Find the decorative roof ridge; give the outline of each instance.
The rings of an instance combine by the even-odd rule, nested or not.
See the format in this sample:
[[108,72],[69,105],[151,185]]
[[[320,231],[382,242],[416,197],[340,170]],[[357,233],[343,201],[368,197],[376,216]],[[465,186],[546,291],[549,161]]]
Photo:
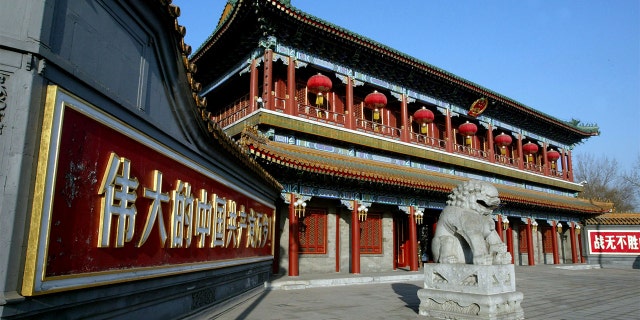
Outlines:
[[202,119],[206,124],[208,130],[212,135],[229,153],[233,154],[235,158],[243,162],[246,166],[250,168],[264,180],[268,181],[271,185],[280,190],[284,189],[282,185],[259,164],[244,151],[240,145],[240,142],[233,141],[223,130],[215,120],[211,113],[203,110],[201,111]]
[[502,189],[511,190],[516,193],[521,193],[525,191],[530,194],[536,194],[542,197],[550,198],[563,199],[570,199],[573,201],[581,202],[587,205],[587,204],[591,205],[595,207],[600,207],[585,199],[581,198],[575,198],[544,192],[536,190],[526,189],[521,188],[502,184],[494,184]]
[[640,212],[634,213],[617,213],[613,212],[611,213],[606,213],[595,218],[601,219],[608,218],[636,218],[640,219]]
[[[460,182],[468,180],[469,178],[435,172],[426,172],[421,169],[379,162],[374,160],[358,158],[324,151],[310,149],[306,147],[268,140],[254,128],[245,128],[242,133],[241,145],[246,147],[249,152],[267,161],[290,167],[298,170],[324,174],[336,175],[359,180],[381,182],[379,183],[436,191],[445,193],[451,191]],[[574,211],[579,208],[592,214],[602,214],[602,208],[582,199],[550,194],[534,190],[524,189],[498,184],[494,184],[498,189],[503,191],[500,196],[506,202],[512,201],[516,203],[537,206],[547,208],[557,208],[565,210]],[[320,158],[330,158],[338,161],[352,164],[354,167],[337,168],[335,164],[325,161],[313,161],[313,157]],[[534,197],[535,201],[525,199],[522,194],[527,194]],[[369,167],[382,168],[380,172],[364,169]],[[417,175],[428,176],[428,179],[421,180],[417,179]],[[295,157],[302,154],[304,158]]]
[[564,196],[552,194],[535,190],[525,189],[515,187],[506,185],[499,184],[495,184],[499,190],[508,190],[512,195],[525,193],[531,196],[539,197],[539,199],[548,199],[550,203],[552,201],[565,203],[568,201],[570,201],[576,205],[580,204],[583,208],[590,208],[591,212],[596,214],[600,214],[606,211],[606,209],[591,202],[587,200],[579,198],[575,198]]
[[[579,126],[570,121],[562,120],[540,111],[520,102],[466,79],[395,49],[362,35],[358,34],[343,27],[334,24],[305,12],[293,6],[290,1],[276,0],[262,0],[281,11],[288,9],[299,16],[297,20],[304,21],[302,17],[324,25],[324,27],[313,24],[311,24],[322,31],[329,32],[338,35],[337,31],[343,33],[353,41],[358,40],[369,43],[369,47],[373,49],[376,47],[388,52],[390,56],[398,60],[409,60],[403,62],[418,67],[422,66],[425,71],[435,74],[445,79],[458,84],[466,86],[470,89],[483,95],[490,96],[494,99],[521,109],[526,112],[536,114],[540,117],[572,129],[586,136],[592,136],[600,134],[598,126],[585,127]],[[212,35],[218,30],[216,28]],[[295,17],[291,13],[290,16]]]
[[228,0],[216,26],[216,27],[194,52],[190,58],[194,63],[212,46],[211,42],[214,38],[214,36],[218,37],[220,36],[219,32],[224,32],[229,24],[233,21],[238,11],[242,6],[246,0]]
[[[178,44],[178,54],[181,58],[189,87],[191,91],[191,95],[195,103],[196,110],[208,131],[221,146],[235,158],[241,161],[244,165],[270,184],[274,187],[281,190],[283,189],[282,185],[269,174],[253,159],[248,156],[237,143],[236,143],[227,135],[213,118],[210,112],[206,111],[207,102],[206,98],[198,95],[202,88],[201,84],[194,80],[194,76],[197,71],[197,68],[194,62],[190,62],[188,58],[192,50],[191,46],[184,42],[184,38],[186,34],[186,28],[178,23],[178,18],[180,15],[180,9],[177,5],[171,4],[172,0],[157,0],[163,8],[167,15],[173,22],[172,26],[175,32],[174,35]],[[230,0],[229,3],[238,1],[242,2],[242,0]]]
[[[275,151],[279,156],[283,155],[288,156],[290,165],[299,169],[314,172],[319,172],[341,176],[358,177],[365,180],[382,182],[390,184],[405,185],[419,185],[424,189],[443,191],[449,191],[455,187],[449,180],[458,180],[462,183],[465,179],[458,177],[448,176],[440,173],[432,172],[428,173],[432,180],[409,184],[412,174],[427,174],[426,172],[413,168],[402,167],[395,165],[382,163],[367,159],[357,158],[314,150],[295,145],[268,140],[264,142],[264,136],[254,128],[246,127],[241,136],[240,144],[246,147],[249,152],[261,157],[271,157]],[[341,162],[348,163],[353,166],[339,167],[335,165],[307,159],[314,158],[332,158]],[[373,165],[378,168],[382,167],[395,173],[381,173],[366,169]],[[271,160],[281,164],[288,161],[279,157]],[[296,159],[296,155],[305,154],[306,159]],[[438,186],[437,180],[441,180]]]
[[[419,174],[427,174],[423,169],[421,169],[410,167],[406,167],[394,164],[386,163],[368,159],[361,158],[334,153],[329,153],[325,151],[311,149],[301,146],[271,141],[265,144],[272,148],[278,148],[286,151],[310,154],[317,157],[324,158],[329,156],[332,158],[341,160],[347,162],[355,162],[364,165],[376,164],[375,166],[393,170],[397,170]],[[435,176],[440,178],[464,181],[467,179],[429,170],[428,174],[431,176]]]
[[589,218],[585,220],[585,225],[612,225],[640,225],[640,213],[607,213],[599,216]]

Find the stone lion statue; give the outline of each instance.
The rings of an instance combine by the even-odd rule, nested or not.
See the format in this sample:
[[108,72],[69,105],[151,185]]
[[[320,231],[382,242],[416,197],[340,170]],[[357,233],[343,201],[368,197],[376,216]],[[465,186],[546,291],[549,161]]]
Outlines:
[[447,205],[440,214],[432,244],[432,250],[436,263],[461,263],[482,265],[511,264],[511,256],[506,247],[497,234],[491,214],[499,205],[500,201],[497,189],[491,183],[475,180],[469,180],[457,186],[448,197]]

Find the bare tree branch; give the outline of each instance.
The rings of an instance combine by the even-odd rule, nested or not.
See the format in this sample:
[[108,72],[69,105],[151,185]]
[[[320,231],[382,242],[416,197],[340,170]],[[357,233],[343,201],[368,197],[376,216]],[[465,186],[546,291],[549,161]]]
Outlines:
[[614,204],[614,210],[618,212],[630,212],[636,209],[639,197],[640,179],[639,175],[640,169],[640,155],[637,164],[630,173],[621,173],[619,167],[617,160],[602,156],[596,159],[593,155],[587,154],[576,157],[575,174],[576,181],[583,183],[584,189],[579,196],[586,199],[611,202]]

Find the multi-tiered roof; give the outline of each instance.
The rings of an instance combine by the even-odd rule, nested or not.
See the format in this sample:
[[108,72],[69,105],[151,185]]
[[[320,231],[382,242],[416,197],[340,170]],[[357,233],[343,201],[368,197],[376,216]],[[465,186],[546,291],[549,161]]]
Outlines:
[[[435,99],[467,110],[478,98],[486,98],[489,104],[484,112],[484,116],[554,141],[565,146],[572,146],[599,133],[597,126],[587,127],[573,121],[562,121],[493,91],[362,36],[301,11],[291,5],[289,1],[264,0],[256,1],[233,0],[228,2],[214,32],[190,58],[198,67],[197,80],[205,85],[217,83],[238,72],[244,61],[256,58],[261,54],[260,46],[274,37],[279,45],[323,59],[341,67],[382,78],[386,81],[419,92]],[[248,132],[241,143],[267,166],[273,166],[276,175],[291,174],[296,171],[311,173],[329,183],[339,181],[343,185],[371,182],[399,193],[409,189],[423,190],[442,198],[460,181],[460,177],[435,173],[421,174],[405,167],[397,167],[355,158],[343,158],[337,155],[317,154],[300,146],[281,144],[263,140]],[[603,209],[586,201],[569,196],[553,194],[499,184],[501,199],[523,208],[536,208],[555,211],[587,213],[601,213]],[[569,193],[582,189],[578,184],[526,174],[512,170],[503,170],[513,179],[529,179],[535,183],[565,190]],[[460,158],[424,153],[422,158],[432,161],[441,161],[483,172],[491,172],[489,165],[479,162],[472,163]],[[349,137],[343,132],[326,127],[313,131],[327,138],[337,132],[345,143],[364,142],[371,143],[371,137]],[[393,150],[408,156],[413,148],[398,144]],[[270,122],[277,115],[265,114],[262,119]],[[387,152],[392,143],[383,142]]]

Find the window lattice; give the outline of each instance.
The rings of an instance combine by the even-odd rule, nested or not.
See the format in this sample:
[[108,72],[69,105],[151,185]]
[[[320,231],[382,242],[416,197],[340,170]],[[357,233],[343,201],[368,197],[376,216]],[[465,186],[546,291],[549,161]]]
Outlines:
[[553,246],[552,237],[554,236],[553,231],[551,227],[543,226],[541,232],[542,232],[543,246],[543,252],[546,253],[553,253]]
[[326,254],[327,240],[327,213],[320,209],[311,209],[307,208],[305,217],[299,220],[299,239],[300,243],[299,248],[299,253],[312,254]]
[[382,254],[382,216],[379,214],[368,214],[366,220],[360,223],[361,230],[360,245],[360,250],[361,254]]
[[527,242],[528,242],[526,234],[526,226],[520,226],[519,229],[519,235],[518,239],[519,245],[519,252],[522,253],[528,253],[528,249]]

